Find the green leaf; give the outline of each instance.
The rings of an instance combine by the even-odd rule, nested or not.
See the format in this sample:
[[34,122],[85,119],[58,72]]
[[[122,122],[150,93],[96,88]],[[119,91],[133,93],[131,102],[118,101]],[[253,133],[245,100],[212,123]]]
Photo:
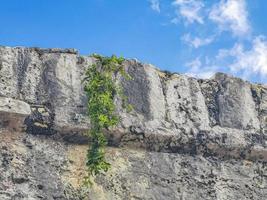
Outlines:
[[85,182],[88,186],[92,184],[91,177],[107,171],[112,166],[105,160],[105,148],[107,144],[107,140],[104,135],[104,130],[117,125],[120,119],[116,112],[116,106],[114,102],[114,99],[116,95],[122,99],[123,107],[128,112],[132,111],[132,106],[127,103],[128,100],[126,96],[124,95],[122,87],[118,82],[116,77],[119,74],[127,80],[132,80],[129,74],[128,75],[122,65],[125,59],[122,57],[118,57],[114,55],[110,57],[104,57],[97,54],[91,55],[97,60],[96,63],[89,66],[85,74],[85,78],[81,81],[84,85],[84,90],[88,98],[87,107],[89,120],[90,118],[91,128],[87,134],[91,138],[90,147],[87,153],[87,162],[86,162],[88,174],[85,178]]

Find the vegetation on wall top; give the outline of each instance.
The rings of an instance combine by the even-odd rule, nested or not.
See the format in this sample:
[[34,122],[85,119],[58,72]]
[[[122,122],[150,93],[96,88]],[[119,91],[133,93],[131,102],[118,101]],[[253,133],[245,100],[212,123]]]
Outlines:
[[107,140],[104,134],[104,130],[116,126],[119,122],[119,117],[116,112],[116,106],[113,99],[117,96],[121,98],[122,102],[122,106],[129,111],[131,108],[131,106],[127,104],[127,99],[123,93],[123,90],[120,84],[117,80],[118,75],[123,76],[127,81],[131,78],[125,71],[122,64],[125,58],[113,56],[109,57],[103,57],[99,55],[93,54],[93,57],[96,58],[96,63],[88,67],[86,73],[84,90],[88,98],[88,102],[87,104],[88,110],[88,114],[90,121],[91,128],[88,132],[88,136],[91,138],[91,142],[90,147],[87,154],[87,164],[88,175],[86,178],[86,183],[91,184],[90,177],[94,176],[102,172],[107,172],[110,167],[110,163],[107,162],[105,158],[105,147],[107,144]]

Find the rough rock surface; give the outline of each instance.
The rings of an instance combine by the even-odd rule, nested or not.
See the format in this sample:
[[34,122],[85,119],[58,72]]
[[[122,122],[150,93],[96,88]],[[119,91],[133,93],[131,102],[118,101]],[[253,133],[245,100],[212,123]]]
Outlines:
[[93,57],[81,56],[74,49],[47,49],[15,47],[0,47],[0,200],[35,199],[97,199],[140,199],[144,200],[203,199],[219,200],[234,199],[267,199],[267,86],[252,83],[218,72],[212,79],[200,80],[180,74],[165,73],[148,64],[143,64],[135,60],[126,60],[123,65],[134,80],[129,81],[121,80],[128,99],[134,110],[128,114],[121,108],[119,99],[116,103],[122,120],[117,128],[107,131],[109,146],[107,150],[107,158],[113,166],[107,174],[96,177],[92,188],[83,188],[82,183],[85,172],[85,158],[88,140],[83,134],[90,126],[86,114],[86,97],[83,91],[82,81],[85,69],[95,61]]

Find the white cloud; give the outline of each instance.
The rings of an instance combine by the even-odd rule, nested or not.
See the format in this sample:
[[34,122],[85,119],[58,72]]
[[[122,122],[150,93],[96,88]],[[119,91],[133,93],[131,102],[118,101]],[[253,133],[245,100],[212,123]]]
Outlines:
[[151,5],[151,9],[159,13],[160,13],[160,4],[159,0],[149,0],[149,1]]
[[203,79],[211,78],[216,72],[217,68],[214,66],[204,66],[210,62],[206,60],[205,65],[203,65],[203,64],[199,57],[192,61],[185,64],[189,69],[186,74],[186,75],[198,78],[205,78]]
[[179,22],[179,18],[181,18],[181,17],[185,19],[186,23],[192,23],[196,22],[202,24],[204,23],[203,18],[202,14],[201,16],[201,11],[204,6],[204,4],[202,1],[196,0],[176,0],[172,3],[176,8],[176,12],[177,16],[174,18],[172,20],[173,23],[177,23]]
[[233,62],[229,65],[231,72],[236,73],[241,73],[244,78],[248,78],[252,75],[258,75],[262,77],[262,78],[267,77],[267,42],[266,38],[262,36],[257,36],[252,42],[252,44],[251,49],[245,50],[244,46],[241,44],[235,44],[233,48],[229,50],[220,50],[220,52],[218,58],[223,59],[227,59],[228,57],[233,58]]
[[180,39],[186,43],[187,43],[191,46],[195,48],[199,48],[199,47],[207,45],[213,42],[214,38],[213,36],[211,37],[203,38],[195,37],[193,38],[190,34],[186,34]]
[[223,49],[219,50],[217,55],[212,60],[208,59],[202,59],[198,58],[192,61],[185,64],[189,68],[187,72],[188,75],[201,78],[210,78],[214,73],[218,71],[229,72],[235,75],[240,76],[245,79],[250,79],[253,77],[257,77],[260,79],[257,81],[267,82],[267,39],[262,36],[258,36],[253,39],[250,48],[245,48],[241,43],[237,43],[230,49]]
[[[229,73],[249,80],[253,80],[257,79],[262,82],[267,82],[267,39],[263,36],[253,36],[246,3],[246,0],[219,0],[215,3],[212,3],[211,7],[207,7],[208,4],[203,3],[207,1],[199,0],[173,0],[172,5],[175,6],[177,16],[171,21],[174,23],[179,23],[182,19],[185,25],[196,23],[201,24],[196,28],[207,28],[214,31],[218,28],[220,32],[229,31],[236,41],[232,48],[226,49],[213,49],[218,51],[211,54],[208,53],[206,57],[200,56],[184,64],[188,67],[187,74],[188,75],[201,78],[209,78],[219,71]],[[213,35],[204,35],[204,37],[197,37],[191,33],[185,34],[180,39],[192,47],[197,48],[210,44],[215,40],[219,40],[221,35],[217,32],[212,32]],[[245,40],[239,40],[245,37],[249,40]]]
[[248,19],[248,13],[246,9],[246,1],[244,0],[221,0],[220,3],[214,5],[211,10],[209,16],[209,18],[213,21],[218,24],[219,28],[224,31],[225,30],[231,31],[235,36],[243,36],[250,32],[250,27]]

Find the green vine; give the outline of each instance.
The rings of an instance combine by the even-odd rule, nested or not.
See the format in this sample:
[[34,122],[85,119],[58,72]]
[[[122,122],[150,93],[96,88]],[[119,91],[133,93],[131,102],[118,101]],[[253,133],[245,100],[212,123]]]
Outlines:
[[88,135],[91,139],[91,143],[87,153],[87,162],[86,164],[88,172],[88,175],[85,180],[86,184],[91,184],[91,177],[96,175],[102,172],[107,172],[111,165],[106,161],[105,156],[105,148],[107,144],[107,140],[104,134],[104,130],[117,125],[120,119],[116,113],[116,106],[113,99],[117,96],[121,98],[123,107],[130,111],[131,106],[127,105],[127,99],[123,93],[123,89],[117,80],[118,75],[122,76],[126,79],[130,79],[130,77],[125,71],[122,65],[124,58],[120,57],[113,56],[109,57],[103,57],[99,55],[93,54],[93,57],[96,58],[96,64],[90,65],[86,72],[86,73],[84,90],[88,98],[88,114],[90,121],[91,129],[88,131]]

